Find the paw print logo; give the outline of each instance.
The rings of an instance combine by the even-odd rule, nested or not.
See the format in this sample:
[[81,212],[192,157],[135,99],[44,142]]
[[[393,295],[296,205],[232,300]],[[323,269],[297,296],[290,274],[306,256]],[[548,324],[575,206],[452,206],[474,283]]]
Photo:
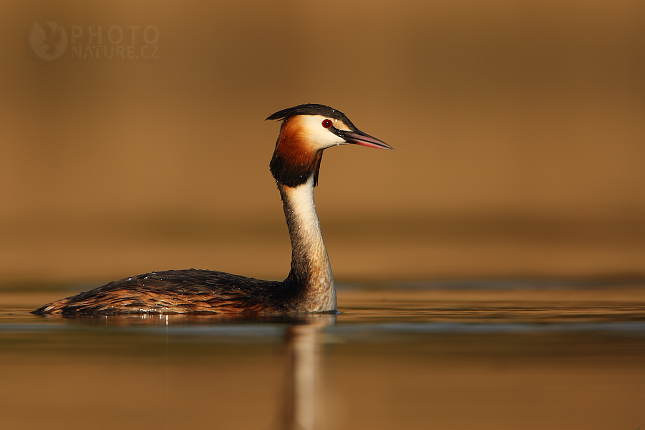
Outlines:
[[43,61],[52,61],[58,59],[66,50],[68,40],[65,30],[57,23],[50,21],[37,23],[32,24],[29,34],[29,39],[30,45],[34,53]]

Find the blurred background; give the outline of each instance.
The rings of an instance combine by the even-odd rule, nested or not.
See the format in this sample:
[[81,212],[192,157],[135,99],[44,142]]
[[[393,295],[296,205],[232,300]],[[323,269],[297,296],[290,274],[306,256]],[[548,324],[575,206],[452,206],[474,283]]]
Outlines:
[[278,192],[267,168],[280,124],[263,120],[277,110],[307,102],[327,104],[344,112],[362,130],[394,146],[394,152],[355,147],[333,148],[325,153],[315,201],[337,281],[533,277],[616,277],[645,275],[645,5],[639,0],[440,1],[218,2],[122,0],[102,1],[6,1],[0,4],[0,274],[0,285],[39,282],[100,282],[155,270],[197,268],[222,270],[256,277],[282,279],[289,270],[290,247]]

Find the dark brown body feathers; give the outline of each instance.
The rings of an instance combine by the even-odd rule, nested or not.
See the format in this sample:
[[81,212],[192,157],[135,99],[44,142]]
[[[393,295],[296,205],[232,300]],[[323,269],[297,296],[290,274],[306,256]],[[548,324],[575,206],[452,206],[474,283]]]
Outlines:
[[99,288],[51,303],[34,311],[35,314],[52,314],[69,316],[84,315],[147,314],[203,313],[232,315],[243,314],[280,314],[297,311],[289,306],[297,294],[297,289],[290,286],[289,280],[281,282],[260,280],[216,271],[190,269],[148,273],[111,282]]

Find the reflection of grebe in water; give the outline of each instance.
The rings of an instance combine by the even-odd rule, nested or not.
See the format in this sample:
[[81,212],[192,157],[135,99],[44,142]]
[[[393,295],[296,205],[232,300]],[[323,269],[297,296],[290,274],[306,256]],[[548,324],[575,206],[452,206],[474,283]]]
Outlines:
[[270,167],[281,195],[292,246],[291,272],[283,282],[261,280],[215,271],[189,269],[174,271],[154,272],[112,282],[87,292],[51,303],[35,310],[36,314],[87,315],[137,314],[142,313],[208,313],[233,315],[238,314],[278,314],[298,312],[327,312],[336,310],[336,295],[332,273],[314,204],[313,191],[317,183],[323,149],[344,144],[356,144],[374,148],[392,149],[389,145],[358,130],[344,114],[327,106],[316,104],[305,104],[277,112],[266,119],[283,120]]

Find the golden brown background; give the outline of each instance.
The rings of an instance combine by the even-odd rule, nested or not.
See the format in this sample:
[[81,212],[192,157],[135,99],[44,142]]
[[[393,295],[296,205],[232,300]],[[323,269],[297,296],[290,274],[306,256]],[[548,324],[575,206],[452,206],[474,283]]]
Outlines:
[[[325,153],[316,201],[337,280],[536,276],[629,276],[645,274],[645,7],[643,1],[429,1],[223,2],[121,0],[111,1],[8,1],[0,6],[0,283],[102,281],[148,271],[192,267],[218,269],[259,277],[282,278],[288,271],[290,250],[277,190],[267,168],[279,126],[263,119],[279,109],[306,102],[328,104],[346,113],[359,128],[393,145],[392,153],[356,147],[333,148]],[[157,27],[158,59],[72,59],[70,44],[61,58],[47,63],[36,56],[28,44],[31,25],[45,21],[57,22],[71,38],[71,27]]]

